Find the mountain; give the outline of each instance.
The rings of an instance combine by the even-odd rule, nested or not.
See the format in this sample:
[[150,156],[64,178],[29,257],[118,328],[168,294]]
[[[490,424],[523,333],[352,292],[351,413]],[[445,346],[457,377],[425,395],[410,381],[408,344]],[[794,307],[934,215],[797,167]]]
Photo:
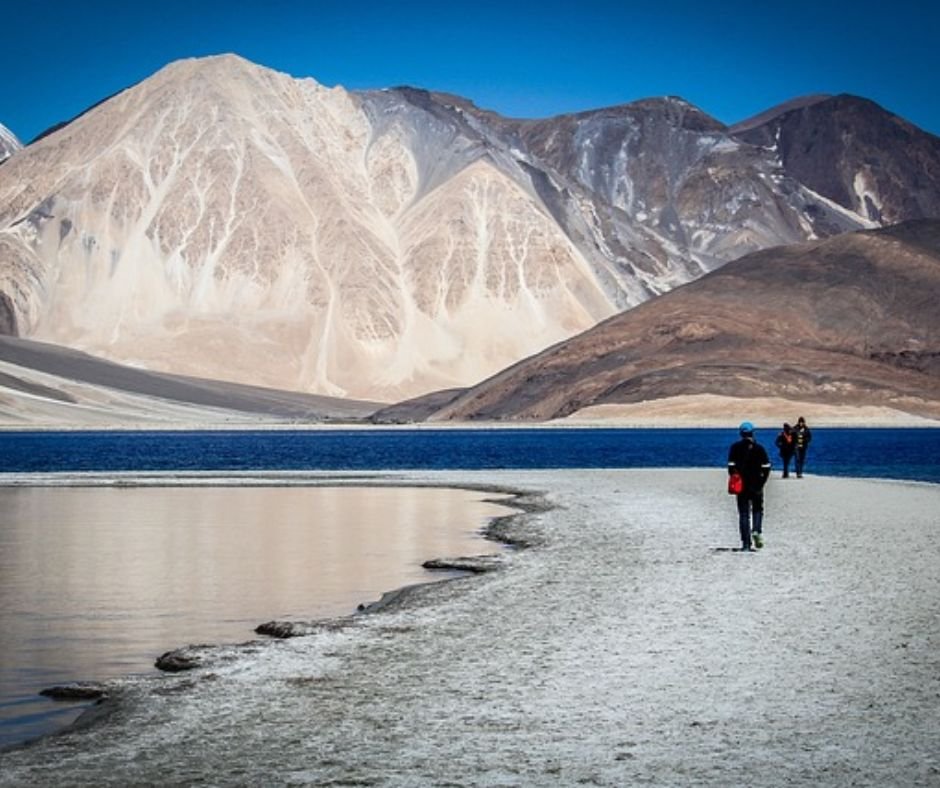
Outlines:
[[765,148],[778,156],[783,171],[820,195],[878,224],[891,224],[912,219],[940,216],[940,138],[926,133],[868,100],[848,95],[813,97],[802,104],[782,107],[764,122],[756,125],[742,124],[731,129],[735,138]]
[[[919,176],[918,200],[868,184],[879,214],[818,186],[765,138],[787,112],[735,132],[679,98],[649,99],[618,107],[535,121],[504,118],[459,97],[407,88],[352,93],[270,71],[232,55],[177,62],[102,102],[25,148],[0,168],[0,332],[71,348],[151,371],[367,400],[395,401],[441,389],[462,388],[752,251],[844,233],[931,207],[940,190],[932,176]],[[866,104],[866,124],[888,123],[889,113]],[[911,139],[932,157],[931,137],[909,127]],[[908,155],[887,148],[880,153],[885,166]],[[846,159],[839,172],[853,172],[864,163]]]
[[[499,160],[508,172],[512,163],[524,167],[535,189],[561,227],[595,269],[604,284],[618,294],[618,307],[627,308],[701,275],[749,251],[855,229],[872,224],[815,195],[780,173],[777,158],[763,149],[733,139],[726,127],[679,97],[647,99],[625,105],[535,121],[510,120],[479,109],[466,100],[439,94],[425,94],[421,105],[467,119],[484,138],[489,150],[510,153]],[[408,98],[417,104],[416,91],[407,92]]]
[[646,402],[694,394],[752,398],[778,397],[796,401],[855,406],[884,406],[935,419],[940,417],[940,313],[936,307],[940,291],[940,220],[920,220],[878,230],[850,233],[825,240],[755,252],[640,306],[615,316],[582,334],[519,363],[476,386],[423,409],[418,401],[377,414],[377,421],[424,415],[436,420],[505,419],[545,420],[562,417],[597,405]]
[[15,135],[8,129],[4,125],[0,124],[0,165],[14,153],[22,148],[22,145]]
[[415,118],[373,118],[377,102],[289,77],[230,56],[174,63],[28,147],[0,172],[0,295],[9,332],[153,370],[348,397],[386,399],[478,379],[550,343],[589,327],[618,309],[583,258],[536,197],[499,170],[479,143],[434,124],[430,113],[415,111]]
[[831,98],[831,94],[812,94],[794,98],[763,111],[752,117],[735,123],[728,128],[731,133],[739,136],[743,133],[764,126],[785,113],[821,102]]

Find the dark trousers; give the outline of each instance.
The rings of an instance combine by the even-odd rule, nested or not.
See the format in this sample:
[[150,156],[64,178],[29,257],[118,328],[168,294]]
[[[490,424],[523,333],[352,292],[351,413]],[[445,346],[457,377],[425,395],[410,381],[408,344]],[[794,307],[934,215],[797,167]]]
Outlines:
[[788,478],[789,474],[789,469],[790,463],[793,458],[793,454],[792,453],[788,454],[782,454],[780,455],[782,463],[782,478]]
[[763,502],[763,490],[755,492],[746,491],[736,496],[739,519],[739,529],[742,547],[751,548],[751,532],[762,533]]
[[802,477],[807,449],[805,448],[797,448],[796,453],[795,470],[797,477]]

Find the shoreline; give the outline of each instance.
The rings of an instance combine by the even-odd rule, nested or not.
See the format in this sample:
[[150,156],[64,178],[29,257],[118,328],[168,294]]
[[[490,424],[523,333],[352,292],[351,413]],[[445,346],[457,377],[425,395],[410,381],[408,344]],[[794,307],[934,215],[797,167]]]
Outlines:
[[[808,475],[800,500],[783,499],[776,485],[768,505],[769,546],[756,557],[713,552],[736,540],[721,469],[632,469],[621,471],[384,472],[381,484],[453,486],[501,494],[512,491],[538,505],[502,517],[511,532],[536,537],[543,548],[511,557],[504,571],[403,588],[379,616],[351,615],[351,626],[284,641],[268,640],[263,656],[250,644],[216,649],[219,661],[189,674],[124,683],[105,714],[96,706],[82,725],[1,754],[11,784],[40,785],[53,778],[88,781],[106,774],[114,781],[201,774],[252,780],[273,762],[277,780],[376,780],[395,785],[474,774],[481,782],[508,780],[515,762],[517,783],[546,784],[587,779],[610,785],[644,781],[675,785],[682,775],[703,784],[772,786],[788,780],[826,785],[929,782],[929,732],[938,715],[928,699],[940,685],[927,660],[938,634],[933,560],[940,544],[921,516],[940,501],[939,485]],[[915,555],[883,539],[880,518],[891,512],[919,543]],[[158,730],[188,730],[200,719],[199,772],[194,772],[196,751],[176,736],[161,737]],[[803,540],[825,526],[840,542],[839,551],[821,553]],[[755,764],[751,748],[727,749],[735,730],[751,730],[764,757]],[[751,617],[730,616],[737,596],[761,583]],[[681,554],[659,542],[663,514],[681,530]],[[396,744],[394,719],[408,720],[408,751]],[[123,740],[133,749],[142,736],[148,743],[136,762],[123,759]],[[845,594],[845,583],[871,585],[872,592]],[[441,714],[450,720],[442,739],[433,726]],[[874,574],[858,572],[857,561],[872,562]],[[390,736],[369,732],[373,717]],[[261,752],[238,743],[263,739]],[[512,720],[511,736],[494,720]],[[807,725],[816,733],[809,743],[801,733]],[[755,605],[773,610],[771,618],[761,617]],[[577,620],[577,639],[563,623]],[[878,702],[866,708],[866,691]]]
[[[214,660],[225,659],[245,648],[256,649],[286,639],[306,636],[325,627],[343,627],[359,616],[393,612],[427,587],[502,568],[499,553],[470,556],[433,556],[424,560],[422,566],[433,576],[428,580],[382,591],[378,599],[362,604],[348,613],[320,618],[259,622],[250,630],[258,639],[237,643],[214,643],[176,646],[155,657],[149,672],[114,676],[101,680],[77,680],[38,689],[36,693],[57,701],[77,703],[93,702],[65,726],[40,736],[0,748],[0,755],[39,745],[43,742],[78,729],[86,729],[105,720],[115,709],[114,690],[126,682],[145,675],[155,680],[172,673],[184,673],[212,666]],[[394,472],[339,473],[328,471],[246,471],[241,474],[205,472],[129,472],[119,473],[34,473],[0,474],[0,486],[107,488],[111,487],[196,488],[220,487],[261,488],[327,486],[455,489],[484,494],[479,500],[513,510],[490,518],[479,531],[480,537],[507,548],[522,549],[532,547],[534,543],[511,534],[513,520],[527,513],[545,510],[541,495],[500,485],[488,484],[450,484],[431,481],[409,481],[382,477]],[[175,660],[186,667],[165,667],[160,664],[173,665]]]
[[[8,351],[0,361],[0,370],[10,380],[0,388],[0,430],[112,430],[327,429],[353,426],[376,428],[369,419],[390,407],[403,417],[433,418],[444,397],[456,395],[458,390],[427,392],[416,401],[402,403],[367,401],[297,391],[272,389],[219,380],[190,378],[117,365],[62,347],[8,338]],[[774,395],[744,398],[724,394],[680,393],[634,402],[587,404],[565,417],[538,422],[538,426],[684,427],[734,426],[744,420],[780,428],[785,420],[793,423],[801,413],[813,426],[940,426],[940,399],[858,392],[850,386],[841,388],[821,385],[815,396],[786,398],[787,387],[783,382]],[[486,422],[488,429],[497,425],[520,426],[519,422],[500,419]],[[447,422],[421,422],[429,427],[447,427]],[[452,425],[463,429],[482,423],[475,421]]]
[[[508,421],[438,422],[421,422],[402,424],[369,424],[358,422],[345,423],[221,424],[117,424],[105,426],[51,425],[33,426],[18,426],[0,425],[0,434],[37,433],[170,433],[272,432],[443,431],[548,430],[622,429],[663,430],[697,429],[708,430],[722,429],[736,430],[740,421],[726,421],[722,422],[639,420],[581,420],[574,418],[547,422]],[[912,416],[910,420],[872,422],[861,419],[821,419],[810,424],[811,429],[940,429],[940,420],[922,419]],[[758,431],[779,431],[781,424],[751,420]]]
[[430,420],[396,423],[371,423],[367,416],[350,417],[312,413],[310,419],[269,413],[229,411],[212,413],[178,402],[175,415],[160,417],[144,409],[132,414],[97,414],[92,418],[78,411],[53,419],[25,412],[13,421],[10,413],[0,413],[0,434],[12,432],[225,432],[437,430],[564,429],[636,429],[735,428],[745,418],[763,429],[781,429],[784,420],[794,424],[799,414],[807,415],[811,428],[940,428],[940,417],[921,415],[883,405],[838,405],[789,400],[779,397],[751,399],[705,394],[677,396],[629,404],[589,406],[566,417],[543,421],[505,419],[461,421],[456,422]]

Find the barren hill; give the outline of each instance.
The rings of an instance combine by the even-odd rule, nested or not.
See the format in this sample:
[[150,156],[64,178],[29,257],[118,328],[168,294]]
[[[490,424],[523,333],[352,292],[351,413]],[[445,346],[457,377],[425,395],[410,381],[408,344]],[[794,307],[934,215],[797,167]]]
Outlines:
[[756,252],[656,299],[614,317],[575,338],[513,366],[433,410],[432,419],[549,419],[563,417],[593,405],[642,402],[695,393],[757,398],[774,397],[831,404],[890,407],[936,419],[940,413],[940,221],[924,220],[880,230],[856,232],[823,241]]

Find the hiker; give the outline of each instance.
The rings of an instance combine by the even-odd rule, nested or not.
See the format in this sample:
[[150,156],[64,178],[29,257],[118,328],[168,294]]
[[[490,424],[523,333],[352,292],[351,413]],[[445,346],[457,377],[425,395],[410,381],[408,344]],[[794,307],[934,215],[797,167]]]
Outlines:
[[811,431],[806,424],[804,417],[799,416],[794,432],[795,448],[795,469],[797,478],[802,478],[807,450],[810,444],[812,437]]
[[754,546],[759,549],[764,546],[762,529],[764,486],[770,475],[771,464],[765,448],[755,441],[753,424],[745,420],[739,427],[740,440],[731,445],[728,457],[728,477],[738,474],[742,481],[742,488],[736,495],[742,551],[752,551],[752,535]]
[[782,478],[789,478],[789,466],[796,450],[795,436],[790,423],[784,423],[782,431],[777,436],[775,440],[782,462]]

